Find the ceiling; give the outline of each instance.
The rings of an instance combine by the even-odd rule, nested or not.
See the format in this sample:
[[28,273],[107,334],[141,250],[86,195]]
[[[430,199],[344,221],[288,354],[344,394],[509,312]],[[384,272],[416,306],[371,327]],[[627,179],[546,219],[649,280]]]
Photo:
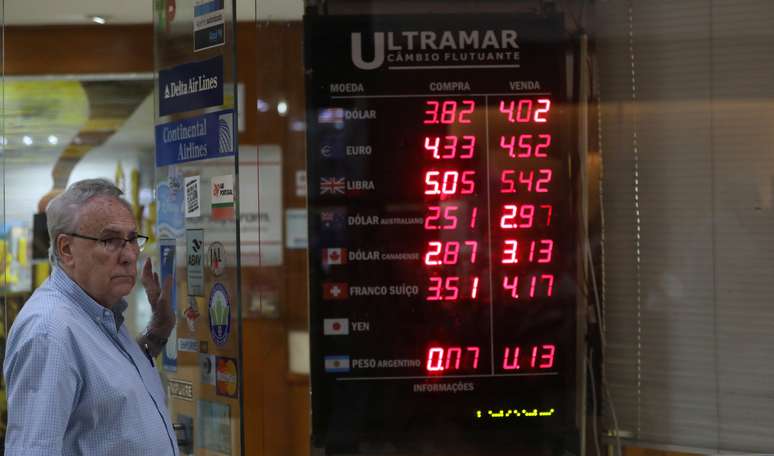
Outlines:
[[[110,24],[151,23],[153,16],[152,6],[154,0],[0,0],[0,5],[4,4],[5,25],[91,24],[90,16],[107,16]],[[237,21],[250,21],[255,20],[256,1],[261,15],[260,20],[301,20],[304,0],[237,0]],[[180,2],[193,0],[176,0]]]

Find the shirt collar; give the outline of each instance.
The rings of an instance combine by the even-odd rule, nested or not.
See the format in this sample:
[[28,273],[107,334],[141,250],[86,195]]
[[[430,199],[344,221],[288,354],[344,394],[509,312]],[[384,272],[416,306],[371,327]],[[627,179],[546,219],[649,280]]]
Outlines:
[[[93,319],[99,323],[104,323],[106,315],[110,315],[115,324],[112,329],[117,332],[124,320],[123,314],[129,305],[123,298],[110,309],[108,309],[97,302],[91,297],[65,272],[61,268],[54,266],[50,279],[55,287],[65,293]],[[109,327],[113,325],[106,325]]]

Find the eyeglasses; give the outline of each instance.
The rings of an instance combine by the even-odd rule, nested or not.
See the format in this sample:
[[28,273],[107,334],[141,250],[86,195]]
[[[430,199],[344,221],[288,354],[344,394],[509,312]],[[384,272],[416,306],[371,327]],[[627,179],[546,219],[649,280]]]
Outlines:
[[108,251],[113,252],[121,250],[128,244],[133,247],[137,248],[141,251],[149,237],[142,235],[137,235],[127,238],[114,237],[101,239],[82,235],[75,233],[65,233],[71,236],[83,239],[95,241]]

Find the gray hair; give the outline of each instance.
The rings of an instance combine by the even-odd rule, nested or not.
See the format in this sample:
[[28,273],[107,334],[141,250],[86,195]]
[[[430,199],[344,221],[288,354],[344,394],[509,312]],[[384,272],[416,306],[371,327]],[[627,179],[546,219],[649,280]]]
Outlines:
[[109,180],[103,178],[82,180],[72,184],[63,192],[50,201],[46,209],[47,226],[50,241],[49,258],[53,265],[59,265],[59,259],[57,249],[57,239],[59,235],[74,232],[78,227],[79,217],[81,208],[91,199],[97,197],[114,197],[122,203],[131,211],[131,205],[122,198],[123,192]]

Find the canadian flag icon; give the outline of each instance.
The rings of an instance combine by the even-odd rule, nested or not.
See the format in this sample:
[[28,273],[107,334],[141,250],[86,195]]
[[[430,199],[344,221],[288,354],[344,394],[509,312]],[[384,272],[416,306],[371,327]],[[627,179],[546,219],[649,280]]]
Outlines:
[[348,287],[347,283],[327,283],[323,283],[323,299],[330,300],[339,300],[348,298]]
[[334,265],[339,265],[346,264],[347,260],[347,249],[341,248],[329,248],[325,249],[322,249],[322,260],[323,266]]

